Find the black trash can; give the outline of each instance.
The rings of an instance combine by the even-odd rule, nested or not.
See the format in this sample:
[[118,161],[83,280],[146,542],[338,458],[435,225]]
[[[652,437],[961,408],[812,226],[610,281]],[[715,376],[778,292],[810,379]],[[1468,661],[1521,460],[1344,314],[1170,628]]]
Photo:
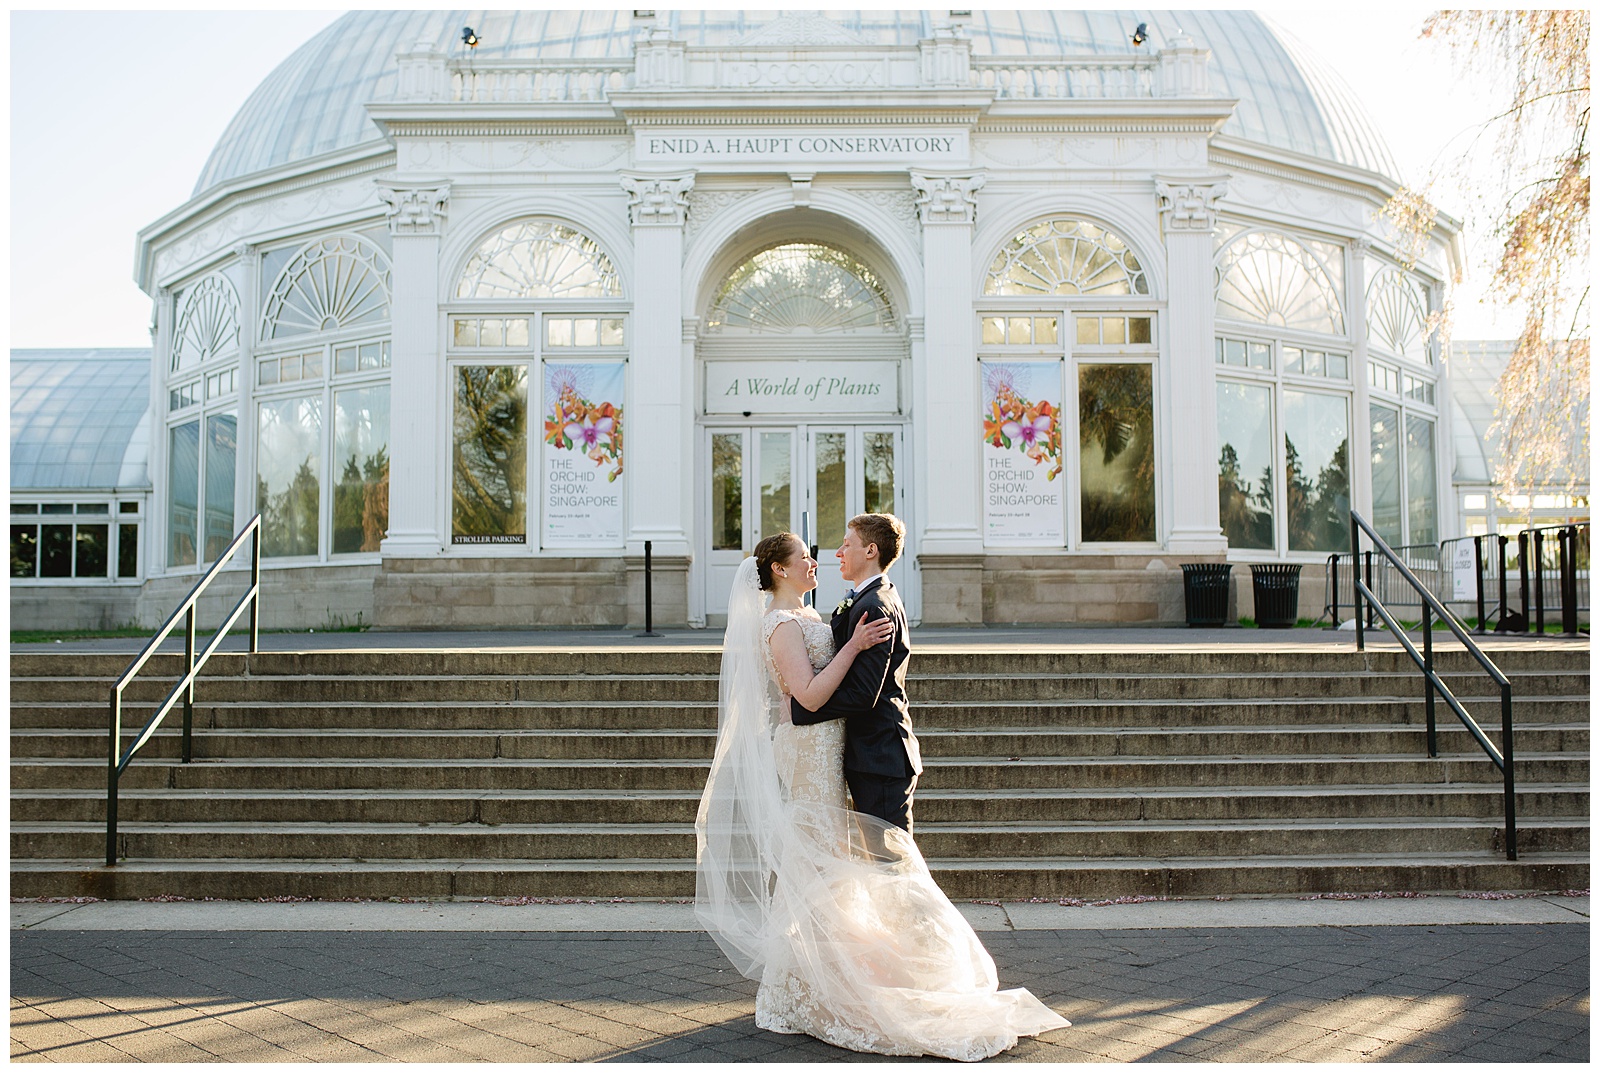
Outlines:
[[1253,564],[1251,568],[1256,622],[1260,628],[1289,628],[1294,626],[1298,617],[1298,586],[1301,564]]
[[1227,624],[1229,585],[1232,563],[1182,564],[1186,618],[1188,626],[1223,626]]

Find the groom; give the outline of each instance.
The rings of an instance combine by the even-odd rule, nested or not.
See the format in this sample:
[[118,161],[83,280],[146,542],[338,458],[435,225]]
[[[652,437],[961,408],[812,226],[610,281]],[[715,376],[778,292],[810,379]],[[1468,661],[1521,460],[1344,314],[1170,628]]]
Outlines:
[[844,770],[856,810],[877,817],[910,833],[912,826],[912,794],[922,769],[918,744],[912,730],[905,687],[909,649],[907,617],[897,591],[884,574],[903,550],[906,526],[892,514],[860,514],[849,521],[843,543],[836,553],[843,578],[853,586],[834,613],[831,622],[836,647],[843,647],[862,617],[891,618],[896,627],[889,641],[861,651],[828,702],[813,713],[791,699],[791,715],[794,725],[808,725],[839,718],[845,719]]

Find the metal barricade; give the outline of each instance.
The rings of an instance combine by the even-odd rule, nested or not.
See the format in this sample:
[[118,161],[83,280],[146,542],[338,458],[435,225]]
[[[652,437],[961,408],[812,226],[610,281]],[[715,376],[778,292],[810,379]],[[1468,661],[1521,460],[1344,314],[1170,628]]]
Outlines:
[[[1423,599],[1388,558],[1364,551],[1360,565],[1360,580],[1389,607],[1415,607],[1421,619]],[[1351,552],[1330,554],[1327,561],[1324,611],[1335,628],[1342,623],[1341,607],[1355,608],[1356,600],[1355,583],[1357,577]],[[1440,599],[1446,598],[1440,588],[1445,578],[1439,545],[1419,544],[1390,549],[1413,575],[1427,587],[1429,593]],[[1375,625],[1375,614],[1369,604],[1366,625]]]

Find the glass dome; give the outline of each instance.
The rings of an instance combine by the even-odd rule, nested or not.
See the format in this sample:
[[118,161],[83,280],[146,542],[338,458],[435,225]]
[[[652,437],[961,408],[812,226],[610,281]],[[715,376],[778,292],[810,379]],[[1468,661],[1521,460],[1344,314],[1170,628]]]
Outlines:
[[149,435],[148,421],[151,351],[147,349],[70,350],[11,350],[10,489],[14,490],[128,489],[149,486],[145,466]]
[[[629,11],[354,11],[345,15],[293,53],[253,93],[225,131],[199,177],[194,194],[267,168],[382,139],[363,105],[393,96],[397,81],[396,52],[424,42],[452,54],[461,52],[460,29],[471,25],[482,41],[474,54],[482,60],[629,57],[636,31]],[[1211,52],[1212,91],[1240,102],[1224,134],[1395,177],[1396,168],[1388,149],[1346,85],[1302,44],[1251,11],[1002,11],[974,10],[966,26],[976,56],[1123,55],[1131,53],[1130,32],[1141,21],[1151,34],[1144,50],[1159,50],[1181,29]],[[660,13],[678,38],[693,46],[730,46],[793,11],[674,11]],[[879,45],[913,45],[932,34],[934,12],[855,11],[822,13],[853,38]]]

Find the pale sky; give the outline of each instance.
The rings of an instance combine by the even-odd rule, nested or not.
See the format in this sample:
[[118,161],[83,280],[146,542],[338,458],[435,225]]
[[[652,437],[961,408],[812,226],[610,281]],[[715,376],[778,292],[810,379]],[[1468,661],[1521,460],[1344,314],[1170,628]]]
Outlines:
[[[11,11],[11,168],[10,346],[15,347],[149,347],[150,300],[132,283],[136,232],[185,202],[215,142],[253,89],[295,48],[338,17],[342,8],[310,11]],[[1332,10],[1259,8],[1322,56],[1351,85],[1384,134],[1408,182],[1418,182],[1462,150],[1476,121],[1488,114],[1488,103],[1456,82],[1440,52],[1415,36],[1430,7],[1403,5]],[[1469,279],[1457,298],[1456,339],[1514,338],[1517,319],[1478,302],[1473,285],[1487,274],[1480,264],[1492,241],[1468,232]],[[1459,217],[1466,209],[1443,193],[1439,207]]]

